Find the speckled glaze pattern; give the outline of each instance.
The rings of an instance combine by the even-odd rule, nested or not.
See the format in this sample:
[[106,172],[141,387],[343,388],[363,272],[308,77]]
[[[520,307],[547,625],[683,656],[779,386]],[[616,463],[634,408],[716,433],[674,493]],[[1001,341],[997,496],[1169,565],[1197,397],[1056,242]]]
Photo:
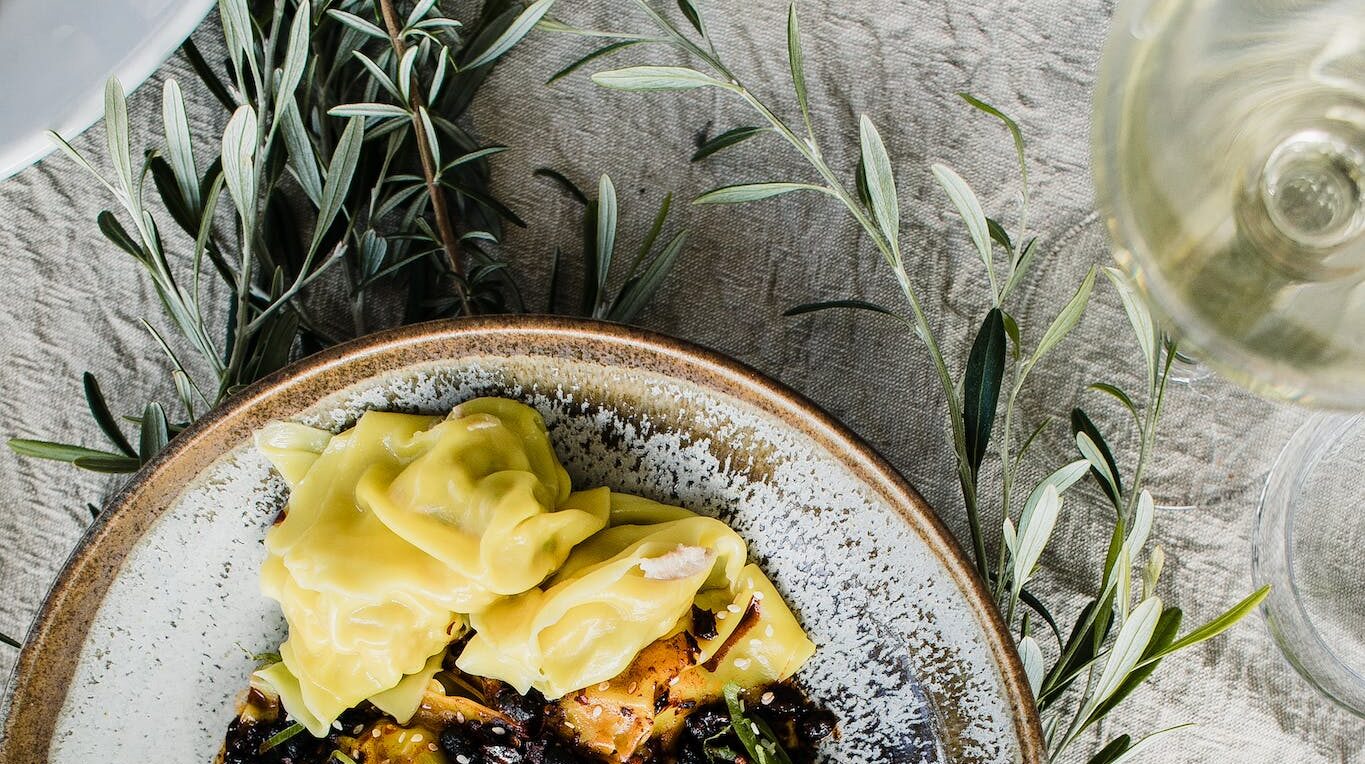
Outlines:
[[248,389],[185,433],[113,499],[55,585],[18,664],[0,762],[211,761],[256,652],[272,649],[283,633],[279,610],[258,592],[256,572],[264,553],[261,539],[284,502],[284,485],[250,444],[250,432],[272,419],[294,419],[339,431],[367,409],[439,413],[470,397],[505,394],[540,409],[576,486],[607,485],[723,517],[750,541],[751,551],[792,604],[819,648],[799,679],[842,717],[843,738],[822,753],[825,761],[988,764],[1044,761],[1038,719],[1009,638],[960,550],[920,497],[861,441],[801,397],[735,362],[667,337],[603,323],[532,317],[437,322],[380,334],[316,355]]

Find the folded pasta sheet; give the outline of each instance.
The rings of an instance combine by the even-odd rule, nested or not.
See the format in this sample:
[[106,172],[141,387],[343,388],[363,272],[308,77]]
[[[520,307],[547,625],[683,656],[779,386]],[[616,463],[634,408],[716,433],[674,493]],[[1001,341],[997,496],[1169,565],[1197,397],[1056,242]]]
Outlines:
[[295,424],[272,426],[259,435],[260,446],[292,486],[285,519],[266,534],[268,557],[262,572],[262,591],[281,603],[290,633],[280,652],[284,667],[297,682],[297,693],[276,685],[290,714],[319,735],[343,710],[396,686],[404,676],[420,673],[430,657],[443,651],[464,614],[482,610],[502,597],[532,588],[560,566],[575,545],[606,525],[608,514],[606,490],[571,494],[568,476],[555,457],[542,419],[532,408],[505,399],[479,399],[460,405],[446,418],[367,411],[352,428],[336,436]]

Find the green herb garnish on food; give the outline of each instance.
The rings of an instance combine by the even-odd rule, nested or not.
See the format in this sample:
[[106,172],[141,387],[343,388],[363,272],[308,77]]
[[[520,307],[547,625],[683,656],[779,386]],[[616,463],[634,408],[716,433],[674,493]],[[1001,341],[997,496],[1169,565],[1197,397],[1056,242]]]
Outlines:
[[302,724],[295,722],[269,738],[261,746],[259,750],[263,754],[294,737],[305,729]]
[[733,682],[723,687],[723,693],[730,715],[732,728],[739,740],[756,764],[792,764],[792,761],[777,739],[772,729],[760,718],[746,714],[741,687]]

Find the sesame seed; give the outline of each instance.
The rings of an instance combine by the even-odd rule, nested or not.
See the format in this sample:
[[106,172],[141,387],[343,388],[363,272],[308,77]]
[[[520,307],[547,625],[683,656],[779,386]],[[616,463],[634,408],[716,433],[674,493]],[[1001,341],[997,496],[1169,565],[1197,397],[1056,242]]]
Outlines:
[[596,686],[599,691],[607,691],[610,687],[610,681],[603,681]]
[[434,752],[438,750],[437,744],[433,742],[429,742],[427,745],[427,750]]
[[403,730],[399,735],[397,739],[399,743],[403,743],[407,736],[407,732]]
[[423,738],[423,735],[419,733],[414,733],[411,740],[414,744],[422,742]]
[[755,591],[752,596],[755,601],[761,601],[765,598],[763,592],[759,591]]
[[471,759],[467,756],[463,754],[456,755],[456,761],[460,764],[471,764]]
[[458,723],[462,724],[466,722],[466,716],[461,712],[457,711],[456,716]]
[[631,682],[627,688],[627,693],[632,694],[637,691],[639,686],[637,682]]
[[340,731],[344,728],[342,726],[338,720],[333,720],[331,725],[335,730]]
[[727,617],[728,613],[724,611],[716,612],[714,617],[718,620],[723,620]]
[[766,705],[770,705],[773,701],[775,697],[773,692],[769,691],[763,693],[760,698],[761,704]]
[[496,735],[503,735],[507,733],[504,727],[498,726],[494,726],[490,728],[491,732]]
[[735,658],[734,663],[735,667],[742,670],[748,669],[751,664],[751,660],[744,658]]
[[736,613],[740,612],[740,607],[736,604],[732,603],[727,606],[727,610],[732,613]]
[[371,730],[371,736],[378,739],[381,735],[380,729],[376,728]]
[[592,711],[592,717],[597,718],[601,717],[604,709],[600,706],[595,706]]
[[680,680],[680,676],[674,676],[668,680],[668,684],[671,686],[677,685]]
[[764,633],[766,637],[771,638],[774,636],[774,627],[770,624],[766,626]]
[[363,732],[364,726],[365,725],[359,724],[352,729],[352,734],[358,736]]
[[751,721],[750,724],[752,730],[755,735],[761,735],[760,730],[756,723]]
[[756,650],[761,649],[764,643],[759,639],[751,639],[749,642],[750,646]]

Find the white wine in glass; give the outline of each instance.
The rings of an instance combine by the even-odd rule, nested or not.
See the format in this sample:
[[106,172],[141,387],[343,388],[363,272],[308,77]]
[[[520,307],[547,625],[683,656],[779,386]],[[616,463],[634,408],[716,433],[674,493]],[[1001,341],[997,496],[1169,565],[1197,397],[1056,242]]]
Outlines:
[[1332,408],[1365,409],[1365,4],[1360,0],[1119,0],[1096,91],[1095,166],[1098,195],[1110,227],[1118,260],[1134,277],[1155,309],[1203,361],[1243,384],[1270,395]]

